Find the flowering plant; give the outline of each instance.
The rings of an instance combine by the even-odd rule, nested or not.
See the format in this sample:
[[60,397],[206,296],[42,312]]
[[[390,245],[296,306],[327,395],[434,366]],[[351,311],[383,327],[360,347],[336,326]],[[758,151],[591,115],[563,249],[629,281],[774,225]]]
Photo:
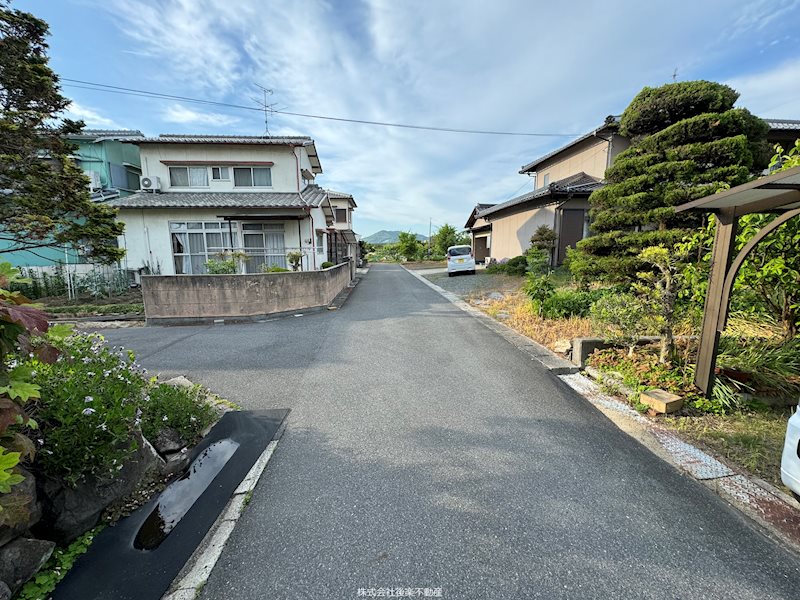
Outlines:
[[49,364],[30,358],[34,383],[39,386],[41,397],[34,402],[30,411],[39,422],[41,435],[37,439],[39,449],[37,464],[46,475],[61,477],[68,485],[74,485],[90,476],[102,479],[114,475],[138,448],[136,432],[141,414],[140,406],[147,381],[143,371],[135,363],[133,353],[107,347],[100,335],[72,335],[56,342],[62,353],[55,363]]

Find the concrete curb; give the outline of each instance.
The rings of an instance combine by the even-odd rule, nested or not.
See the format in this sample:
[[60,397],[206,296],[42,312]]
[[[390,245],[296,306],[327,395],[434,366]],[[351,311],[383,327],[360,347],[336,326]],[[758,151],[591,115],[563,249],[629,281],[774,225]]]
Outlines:
[[447,291],[428,280],[423,276],[416,272],[403,267],[405,271],[444,297],[463,311],[478,319],[486,327],[497,333],[555,375],[571,374],[579,372],[580,368],[569,361],[558,356],[547,348],[494,319],[463,300],[455,294]]
[[234,492],[225,508],[176,578],[161,600],[196,600],[207,581],[239,519],[248,505],[252,493],[274,452],[286,426],[285,421],[276,433],[274,438],[267,446],[256,462]]
[[640,414],[626,403],[602,392],[598,384],[582,374],[570,374],[559,377],[563,382],[595,406],[621,429],[633,437],[657,455],[711,490],[756,523],[768,537],[784,542],[793,551],[800,553],[800,512],[791,498],[773,486],[756,478],[736,471],[702,450],[680,438],[675,432]]

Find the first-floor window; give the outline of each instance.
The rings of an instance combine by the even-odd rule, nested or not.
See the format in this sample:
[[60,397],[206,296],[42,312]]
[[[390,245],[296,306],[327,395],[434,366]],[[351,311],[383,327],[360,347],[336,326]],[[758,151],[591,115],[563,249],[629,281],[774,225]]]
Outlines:
[[324,233],[320,231],[316,231],[316,252],[321,255],[324,251]]
[[175,270],[175,274],[202,274],[207,273],[206,262],[210,259],[218,258],[221,254],[236,247],[237,239],[237,227],[236,223],[218,222],[171,222],[170,231]]

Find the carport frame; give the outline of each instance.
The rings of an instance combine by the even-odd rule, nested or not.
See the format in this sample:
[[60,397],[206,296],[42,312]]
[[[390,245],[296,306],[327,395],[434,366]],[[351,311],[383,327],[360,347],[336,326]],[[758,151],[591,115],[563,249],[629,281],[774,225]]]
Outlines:
[[[715,368],[720,336],[727,322],[731,291],[738,271],[751,251],[767,236],[791,218],[800,215],[800,167],[794,167],[691,202],[675,208],[676,212],[699,209],[711,212],[716,215],[716,226],[701,334],[695,370],[694,383],[706,396],[710,396],[714,386]],[[758,232],[733,258],[739,217],[755,213],[782,213]]]

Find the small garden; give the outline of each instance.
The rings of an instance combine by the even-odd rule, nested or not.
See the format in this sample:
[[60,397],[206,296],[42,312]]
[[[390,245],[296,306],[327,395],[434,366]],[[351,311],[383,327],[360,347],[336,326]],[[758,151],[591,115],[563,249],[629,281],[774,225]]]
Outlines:
[[21,599],[46,598],[80,552],[85,550],[99,527],[108,526],[149,499],[187,466],[190,449],[219,417],[225,404],[203,389],[184,380],[164,384],[149,376],[136,362],[132,353],[106,344],[100,335],[75,333],[66,325],[49,326],[46,313],[13,288],[31,284],[7,263],[0,263],[0,582],[0,597],[6,586]]
[[[683,408],[660,421],[724,459],[780,486],[780,459],[788,415],[800,397],[800,260],[800,218],[791,219],[758,244],[738,272],[726,328],[721,338],[713,393],[706,399],[693,386],[694,366],[706,292],[715,225],[714,217],[699,213],[676,213],[672,207],[747,182],[769,165],[772,170],[800,165],[800,141],[789,151],[765,144],[765,124],[745,110],[732,107],[738,95],[727,86],[706,82],[687,82],[642,90],[621,117],[620,131],[632,140],[631,148],[621,153],[606,173],[607,185],[590,196],[593,235],[569,251],[565,267],[550,269],[556,233],[544,225],[532,236],[530,248],[524,255],[487,267],[486,271],[524,278],[519,292],[492,299],[484,292],[472,302],[492,316],[559,353],[569,353],[574,337],[597,337],[606,343],[589,358],[588,369],[608,393],[614,394],[644,413],[649,409],[640,399],[641,392],[658,388],[683,397]],[[740,250],[775,215],[759,214],[740,217],[735,247]]]

